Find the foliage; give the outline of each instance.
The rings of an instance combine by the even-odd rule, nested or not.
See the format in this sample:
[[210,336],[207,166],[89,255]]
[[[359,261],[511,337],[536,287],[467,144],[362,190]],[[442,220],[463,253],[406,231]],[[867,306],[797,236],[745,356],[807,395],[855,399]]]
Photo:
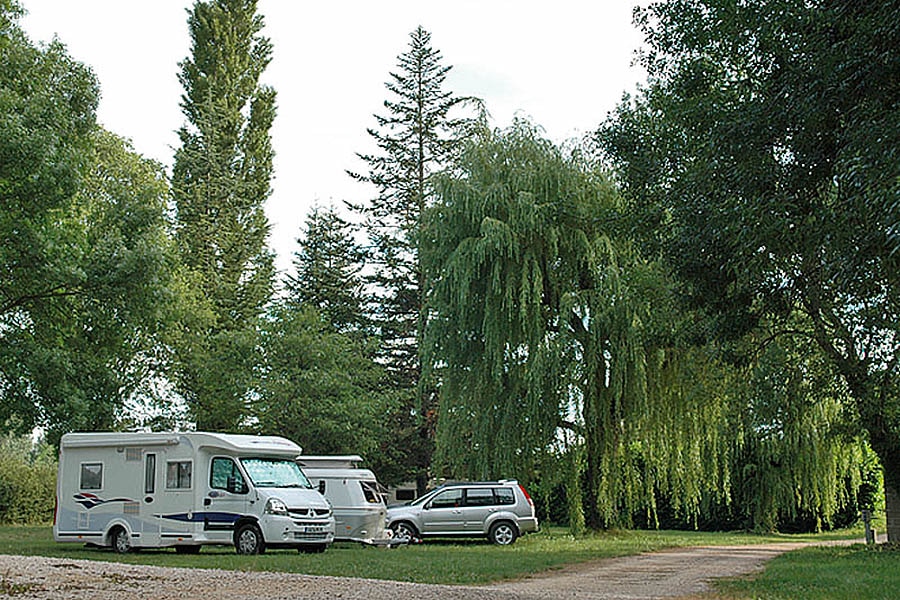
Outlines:
[[383,481],[393,482],[397,480],[396,467],[392,469],[382,447],[390,441],[390,432],[386,430],[385,414],[391,409],[390,396],[384,390],[384,370],[373,359],[373,344],[360,337],[334,330],[331,323],[311,306],[300,306],[287,302],[275,308],[266,326],[263,338],[266,366],[258,399],[253,405],[259,433],[282,435],[298,443],[308,455],[359,454],[365,458],[368,466],[376,470]]
[[453,133],[462,125],[448,114],[462,100],[443,88],[449,66],[443,66],[441,52],[431,47],[431,34],[419,26],[410,36],[409,50],[398,57],[397,69],[385,85],[391,96],[384,103],[388,116],[375,115],[378,127],[367,131],[379,148],[378,154],[358,154],[368,167],[368,174],[348,173],[354,178],[374,185],[379,192],[368,205],[354,207],[366,218],[365,226],[372,244],[369,261],[376,269],[370,281],[377,293],[377,308],[374,320],[383,341],[383,359],[397,389],[404,399],[401,410],[391,418],[397,422],[398,445],[407,455],[411,474],[415,474],[423,491],[431,459],[435,396],[432,384],[421,379],[420,349],[426,318],[423,308],[426,286],[419,254],[423,213],[431,200],[430,175],[445,167],[455,142]]
[[56,487],[56,462],[50,447],[44,446],[35,446],[29,437],[6,434],[0,441],[0,523],[9,524],[45,524],[52,521]]
[[362,329],[365,324],[363,286],[360,274],[364,257],[363,252],[353,239],[351,226],[338,215],[333,206],[327,209],[316,206],[309,214],[306,223],[305,235],[297,240],[299,248],[294,254],[294,273],[286,278],[286,291],[292,303],[314,307],[337,331]]
[[[441,366],[441,410],[438,423],[439,456],[452,476],[497,478],[509,472],[531,479],[538,472],[581,482],[588,527],[626,522],[639,506],[652,512],[656,485],[675,491],[692,507],[698,502],[700,482],[717,483],[714,434],[703,398],[673,393],[661,381],[676,360],[659,342],[666,340],[666,294],[664,277],[649,263],[634,255],[616,232],[619,197],[602,175],[587,168],[577,152],[566,154],[543,138],[533,125],[519,120],[509,130],[487,135],[465,148],[454,171],[438,180],[439,202],[429,217],[427,264],[429,280],[435,282],[428,309],[434,312],[427,332],[429,363]],[[584,458],[574,459],[565,448],[584,443]]]
[[661,265],[641,259],[626,238],[627,208],[610,184],[574,151],[557,149],[530,123],[517,122],[508,130],[487,134],[464,149],[454,170],[438,178],[439,201],[429,216],[424,261],[434,288],[429,298],[428,363],[440,365],[441,399],[437,438],[439,465],[451,477],[496,478],[512,473],[536,483],[538,496],[562,495],[569,507],[566,519],[574,529],[615,525],[657,527],[661,504],[666,521],[693,528],[714,523],[769,530],[788,519],[810,514],[813,529],[827,526],[861,483],[858,476],[863,448],[848,430],[841,400],[846,392],[814,347],[769,344],[767,352],[742,367],[720,361],[713,346],[692,347],[690,313],[678,308]]
[[18,430],[29,433],[34,426],[44,426],[52,443],[65,431],[81,428],[108,428],[114,425],[125,401],[159,365],[149,359],[166,316],[170,267],[164,217],[167,188],[159,165],[135,154],[127,142],[97,127],[93,118],[99,90],[89,70],[69,57],[59,41],[40,48],[35,48],[14,24],[4,40],[0,73],[0,203],[0,231],[5,242],[0,250],[0,268],[5,274],[0,283],[0,419],[14,417]]
[[188,279],[200,284],[199,316],[182,325],[177,348],[179,370],[178,385],[199,428],[211,430],[236,430],[245,424],[253,364],[260,364],[254,355],[257,322],[271,296],[274,275],[273,256],[265,245],[270,228],[262,206],[270,193],[273,154],[269,133],[275,114],[275,90],[259,84],[259,78],[271,59],[271,42],[260,34],[264,24],[255,0],[214,0],[195,3],[188,20],[192,43],[192,56],[181,63],[180,80],[185,90],[181,106],[187,122],[179,131],[181,146],[176,151],[172,182],[176,214],[176,238]]
[[[812,339],[846,387],[854,412],[884,466],[886,488],[900,489],[900,391],[897,378],[898,282],[894,234],[898,177],[900,66],[892,49],[900,42],[900,5],[896,2],[869,3],[768,1],[754,4],[715,0],[675,0],[655,3],[636,14],[649,46],[643,58],[650,84],[634,98],[627,98],[601,130],[599,140],[634,205],[646,247],[664,254],[694,305],[711,314],[713,326],[704,333],[733,341],[755,330],[764,338]],[[900,511],[890,521],[898,524],[892,535],[900,535]]]

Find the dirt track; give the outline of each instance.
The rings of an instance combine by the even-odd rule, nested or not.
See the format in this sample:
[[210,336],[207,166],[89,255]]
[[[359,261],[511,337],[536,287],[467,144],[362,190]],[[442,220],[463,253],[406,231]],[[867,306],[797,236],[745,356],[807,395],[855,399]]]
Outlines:
[[92,561],[0,555],[0,598],[71,600],[137,600],[149,597],[177,600],[200,598],[214,600],[342,599],[389,600],[421,599],[448,600],[479,599],[516,600],[628,600],[692,596],[709,590],[708,582],[716,578],[742,575],[760,570],[766,561],[784,552],[805,546],[799,543],[747,546],[683,548],[575,565],[548,575],[533,576],[518,581],[478,587],[442,586],[331,577],[318,577],[293,574],[169,568]]

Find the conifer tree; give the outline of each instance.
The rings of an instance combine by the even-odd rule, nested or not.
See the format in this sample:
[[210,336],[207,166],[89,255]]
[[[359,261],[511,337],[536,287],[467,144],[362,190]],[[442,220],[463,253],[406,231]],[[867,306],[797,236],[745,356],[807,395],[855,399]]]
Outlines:
[[[356,179],[373,184],[379,190],[369,205],[355,207],[366,218],[365,226],[372,244],[370,260],[376,269],[370,282],[378,292],[376,322],[382,337],[384,360],[396,387],[406,391],[407,403],[397,424],[403,444],[408,450],[420,487],[424,487],[431,452],[435,396],[430,386],[421,381],[420,349],[426,320],[422,302],[427,284],[419,258],[422,216],[432,197],[428,177],[445,166],[452,151],[454,134],[462,122],[451,118],[449,111],[463,100],[443,88],[450,66],[443,65],[441,52],[431,47],[431,34],[420,26],[410,35],[409,50],[398,57],[397,72],[392,72],[386,85],[391,97],[383,103],[388,115],[375,115],[377,128],[367,130],[379,148],[378,154],[358,154],[368,167],[367,174],[349,173]],[[409,423],[409,415],[414,415],[415,423]]]
[[293,263],[295,274],[286,276],[285,286],[288,296],[288,302],[315,307],[318,311],[336,331],[357,330],[364,325],[363,306],[363,285],[360,273],[364,254],[353,238],[351,226],[337,214],[333,206],[326,208],[317,206],[308,214],[304,235],[297,240],[299,248],[295,251]]
[[272,55],[271,42],[260,34],[264,24],[255,0],[214,0],[195,3],[188,20],[192,44],[192,56],[181,63],[180,80],[185,89],[181,106],[187,122],[179,131],[181,146],[176,152],[173,174],[173,190],[176,212],[176,238],[190,278],[198,287],[207,318],[187,326],[179,345],[180,385],[199,429],[231,429],[240,427],[245,414],[257,320],[272,293],[273,256],[266,243],[270,228],[264,212],[264,203],[269,196],[273,154],[269,132],[275,113],[275,90],[258,82]]

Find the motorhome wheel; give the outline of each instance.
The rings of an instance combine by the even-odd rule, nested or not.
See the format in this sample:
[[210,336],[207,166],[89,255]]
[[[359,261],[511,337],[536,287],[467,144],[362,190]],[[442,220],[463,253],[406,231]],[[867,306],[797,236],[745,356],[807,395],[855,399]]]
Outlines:
[[255,523],[244,523],[235,531],[235,545],[237,553],[242,554],[262,554],[265,550],[265,542],[261,531]]

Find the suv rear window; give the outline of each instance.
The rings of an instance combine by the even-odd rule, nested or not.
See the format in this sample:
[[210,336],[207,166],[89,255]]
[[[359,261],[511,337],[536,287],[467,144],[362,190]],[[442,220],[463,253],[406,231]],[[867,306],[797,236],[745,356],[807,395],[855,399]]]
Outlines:
[[466,506],[488,506],[496,504],[492,489],[488,488],[467,488],[466,495]]
[[500,488],[494,488],[493,492],[496,497],[496,503],[500,505],[510,505],[515,504],[514,492],[511,488],[505,487]]

